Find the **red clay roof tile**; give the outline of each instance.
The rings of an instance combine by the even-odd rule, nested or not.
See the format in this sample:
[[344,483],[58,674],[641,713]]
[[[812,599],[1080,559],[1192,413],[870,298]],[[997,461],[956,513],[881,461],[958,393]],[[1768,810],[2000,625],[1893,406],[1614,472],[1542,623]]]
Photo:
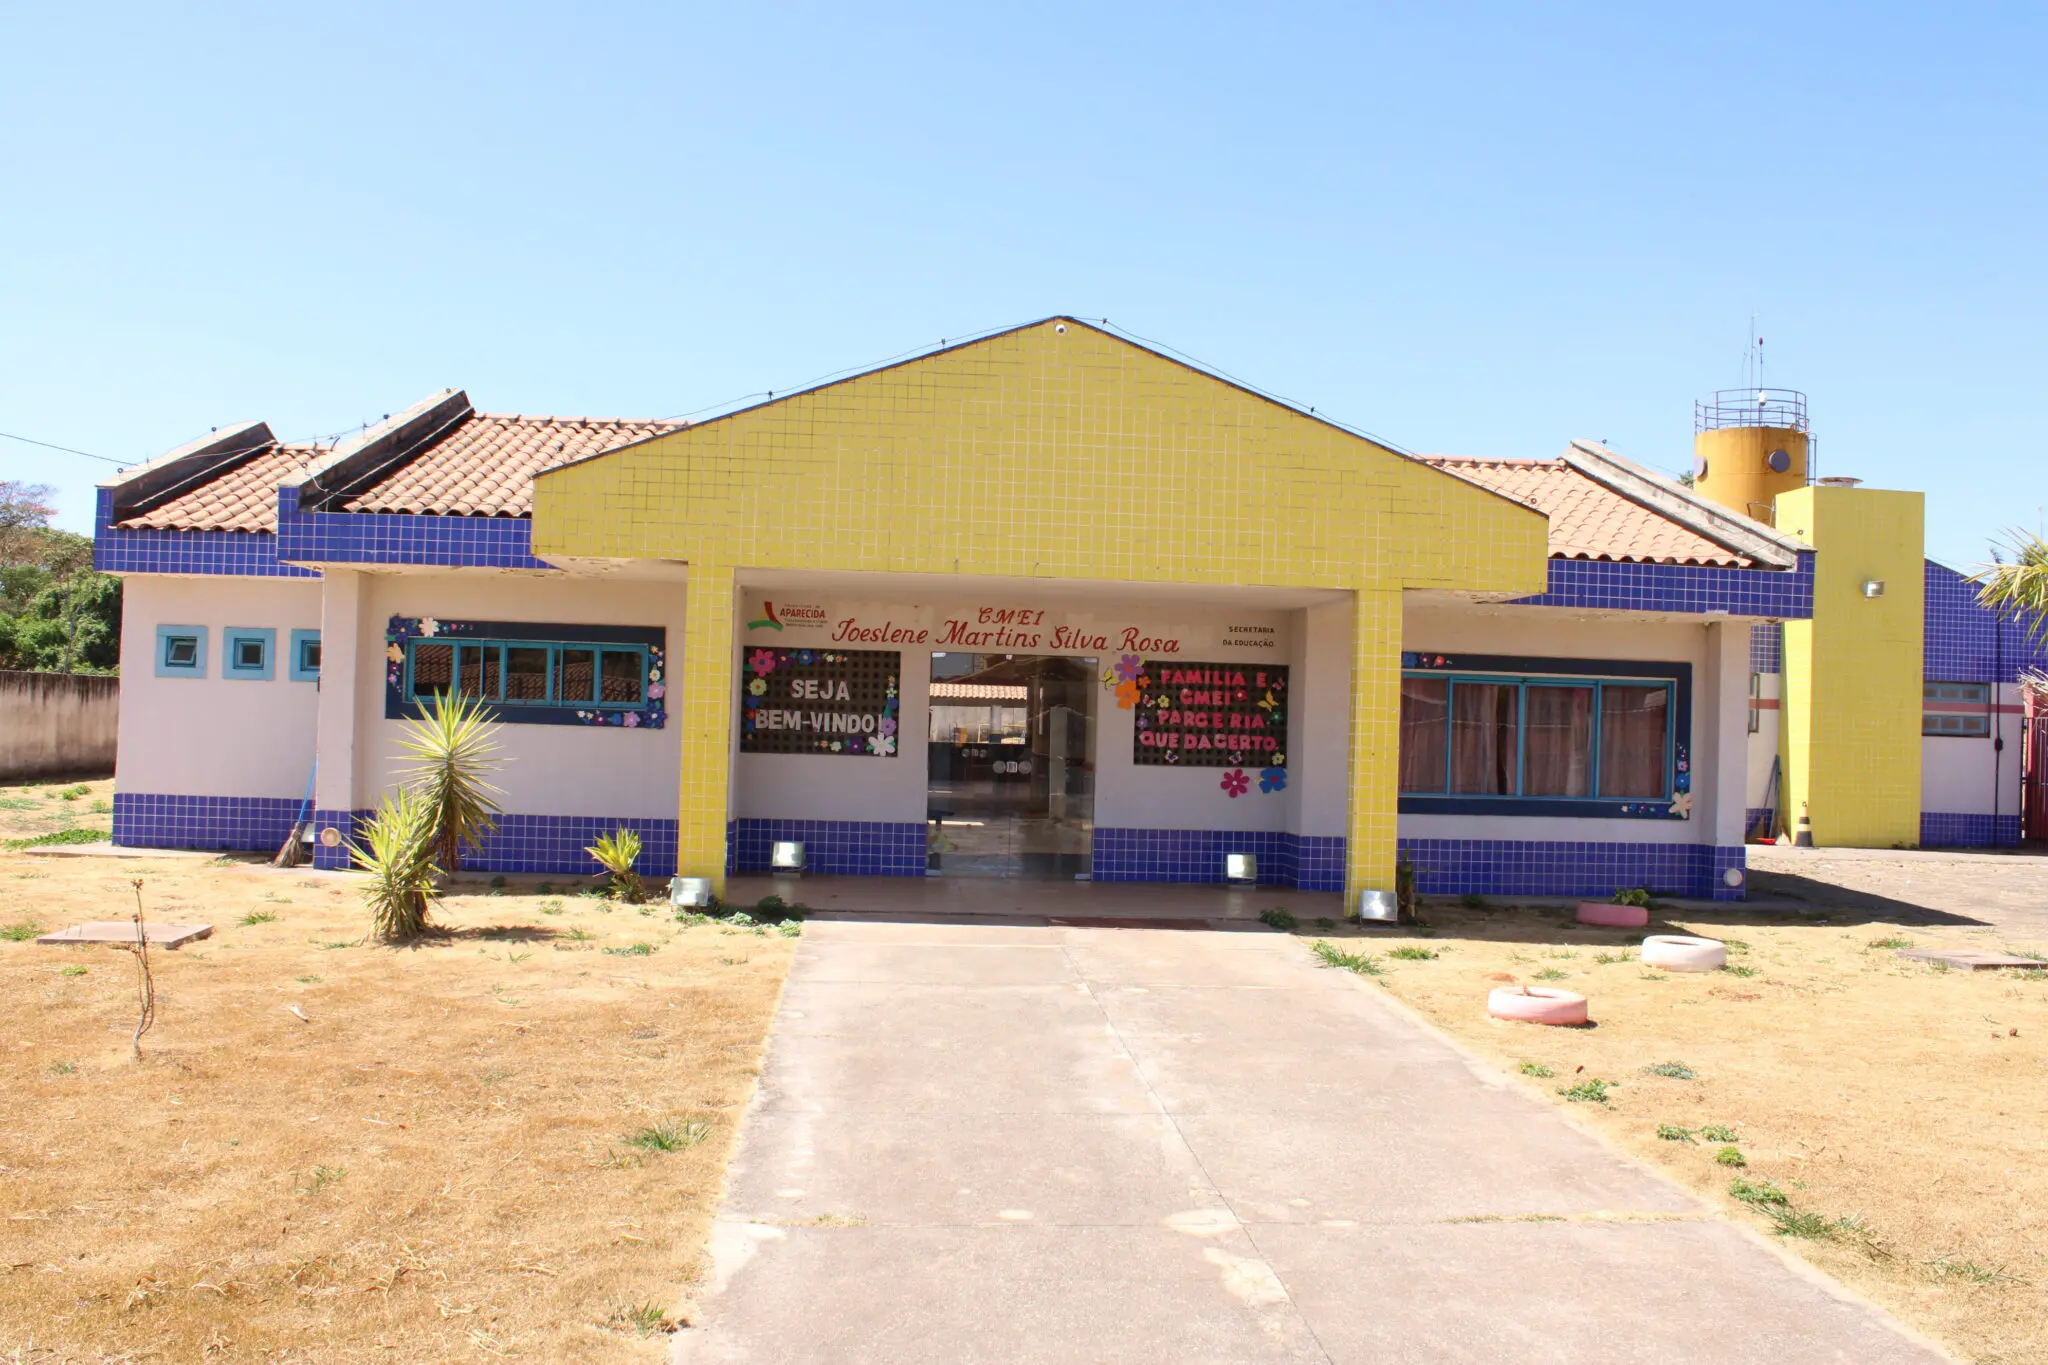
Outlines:
[[1543,511],[1550,517],[1548,541],[1552,558],[1683,564],[1722,567],[1751,567],[1757,563],[1580,473],[1562,460],[1493,460],[1443,456],[1422,456],[1425,463]]
[[276,490],[280,484],[290,482],[316,459],[316,447],[309,443],[277,444],[241,465],[181,493],[154,508],[116,523],[118,529],[223,530],[275,533],[276,527]]
[[540,471],[683,427],[682,422],[475,414],[422,454],[413,457],[344,505],[346,511],[523,517],[531,515],[533,477]]

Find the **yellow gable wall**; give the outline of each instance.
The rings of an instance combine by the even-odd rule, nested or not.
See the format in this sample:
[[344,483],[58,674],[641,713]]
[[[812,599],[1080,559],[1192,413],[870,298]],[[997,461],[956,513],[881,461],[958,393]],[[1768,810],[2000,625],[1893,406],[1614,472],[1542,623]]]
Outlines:
[[689,563],[686,636],[669,703],[683,746],[678,866],[722,884],[729,786],[735,570],[761,568],[1012,576],[1161,583],[1342,589],[1355,592],[1350,887],[1392,887],[1401,591],[1405,587],[1537,594],[1547,583],[1547,523],[1539,513],[1082,323],[1046,321],[721,418],[541,475],[535,480],[533,545],[537,555],[676,559]]

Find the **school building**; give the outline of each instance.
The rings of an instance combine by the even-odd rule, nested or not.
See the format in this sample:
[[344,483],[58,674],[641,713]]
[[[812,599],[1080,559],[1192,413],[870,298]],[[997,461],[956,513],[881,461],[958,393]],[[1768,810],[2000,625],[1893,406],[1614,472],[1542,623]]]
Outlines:
[[[1262,883],[1331,891],[1389,889],[1404,856],[1426,891],[1604,896],[1623,886],[1718,899],[1743,895],[1745,834],[1763,809],[1807,802],[1814,830],[1865,836],[1887,793],[1952,769],[1931,731],[1926,764],[1800,720],[1816,707],[1896,703],[1899,680],[1868,681],[1873,650],[1894,665],[1938,570],[1904,575],[1903,511],[1881,531],[1858,530],[1873,492],[1787,483],[1760,506],[1730,453],[1691,489],[1585,440],[1544,461],[1411,455],[1075,318],[1051,318],[697,422],[487,414],[446,390],[333,445],[281,442],[262,421],[225,426],[101,487],[96,538],[99,567],[126,578],[117,844],[274,850],[309,805],[319,865],[345,866],[353,833],[395,779],[399,725],[438,694],[480,697],[500,724],[505,818],[469,869],[593,873],[583,845],[622,825],[642,834],[644,872],[710,877],[766,870],[776,844],[800,844],[807,873],[1217,882],[1246,854]],[[1936,815],[2000,834],[2015,804],[1972,775],[1939,781]],[[1941,683],[1972,683],[1978,623],[1943,579]],[[1853,607],[1868,614],[1845,645],[1815,615]],[[1979,715],[1958,695],[1938,714]]]

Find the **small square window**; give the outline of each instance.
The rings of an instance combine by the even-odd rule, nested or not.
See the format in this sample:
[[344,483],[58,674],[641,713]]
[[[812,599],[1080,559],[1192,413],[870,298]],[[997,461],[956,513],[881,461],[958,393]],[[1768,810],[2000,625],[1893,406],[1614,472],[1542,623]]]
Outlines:
[[321,637],[319,631],[299,629],[290,633],[291,650],[288,661],[290,678],[295,681],[318,681],[321,664]]
[[270,680],[273,676],[273,655],[276,631],[268,628],[230,627],[224,631],[224,677],[240,680]]
[[161,677],[204,678],[206,674],[207,628],[197,626],[163,625],[156,628],[155,675]]

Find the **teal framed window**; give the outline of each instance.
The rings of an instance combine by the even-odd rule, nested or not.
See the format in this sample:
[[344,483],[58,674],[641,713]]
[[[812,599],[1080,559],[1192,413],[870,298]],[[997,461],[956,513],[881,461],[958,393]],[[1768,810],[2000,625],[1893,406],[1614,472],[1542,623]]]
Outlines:
[[648,704],[649,649],[639,644],[457,638],[416,638],[406,642],[403,699],[412,705],[453,694],[510,708],[558,708],[588,710],[638,710]]
[[1680,782],[1678,686],[1673,679],[1569,675],[1551,676],[1405,671],[1402,678],[1399,789],[1402,799],[1439,797],[1457,805],[1482,801],[1486,809],[1502,809],[1501,803],[1524,802],[1548,808],[1559,803],[1667,802],[1691,783]]
[[208,630],[205,626],[160,625],[156,628],[155,675],[161,677],[205,678]]
[[317,630],[295,629],[290,632],[288,661],[289,677],[294,681],[318,681],[321,665],[321,633]]
[[223,656],[222,677],[236,680],[271,680],[274,676],[274,657],[276,630],[268,628],[229,627],[223,630]]

